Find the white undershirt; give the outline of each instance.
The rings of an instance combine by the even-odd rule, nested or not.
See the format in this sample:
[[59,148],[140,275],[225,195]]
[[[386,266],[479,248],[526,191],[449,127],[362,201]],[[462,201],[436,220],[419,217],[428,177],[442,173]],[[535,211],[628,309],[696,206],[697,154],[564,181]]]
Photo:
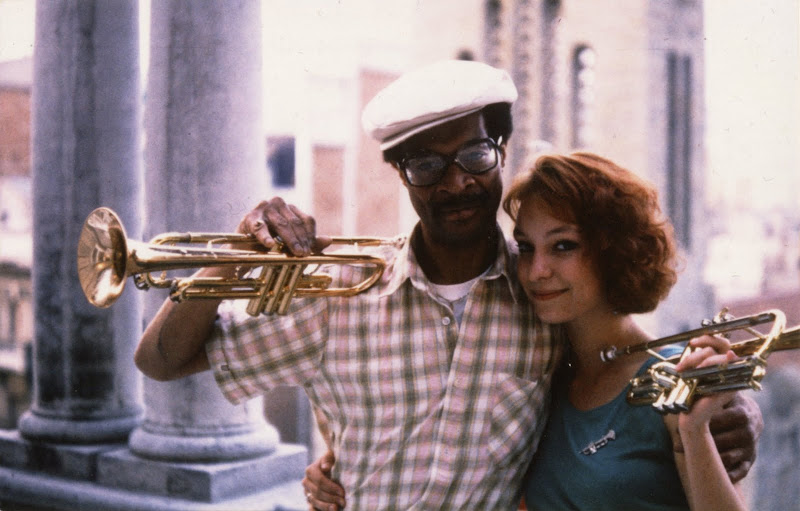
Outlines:
[[452,308],[458,324],[460,325],[466,305],[467,296],[473,285],[490,270],[488,267],[481,275],[463,283],[448,285],[430,283],[430,287],[437,296],[449,303]]

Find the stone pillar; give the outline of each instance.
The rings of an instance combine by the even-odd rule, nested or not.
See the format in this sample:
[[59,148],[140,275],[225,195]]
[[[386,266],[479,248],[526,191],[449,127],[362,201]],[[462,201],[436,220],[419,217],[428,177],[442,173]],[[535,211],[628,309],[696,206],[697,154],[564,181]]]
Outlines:
[[[557,138],[558,105],[564,104],[562,99],[557,96],[558,86],[558,80],[564,77],[559,74],[559,54],[558,50],[560,31],[560,20],[561,0],[544,0],[541,6],[541,19],[540,23],[541,31],[539,48],[540,62],[538,66],[540,96],[539,121],[539,132],[537,138],[550,144],[556,144]],[[533,147],[528,152],[535,153],[537,147]],[[534,153],[528,156],[533,157]]]
[[[253,0],[230,2],[175,0],[159,0],[152,3],[151,63],[146,108],[146,170],[147,224],[145,238],[167,231],[233,232],[242,216],[268,193],[262,120],[260,2]],[[253,458],[272,452],[280,440],[274,428],[265,421],[261,398],[234,407],[223,398],[210,371],[178,381],[161,383],[145,379],[145,421],[130,437],[130,449],[141,457],[177,461],[217,461]],[[166,295],[151,291],[146,295],[145,318],[149,322]]]
[[20,419],[19,430],[28,440],[86,444],[124,440],[140,420],[140,383],[131,361],[141,326],[141,298],[128,289],[112,309],[99,309],[87,303],[77,277],[76,254],[78,236],[87,214],[100,204],[115,209],[124,220],[130,237],[140,235],[140,215],[139,86],[137,4],[126,0],[96,1],[60,1],[37,1],[32,118],[34,229],[33,284],[35,324],[33,362],[34,387],[32,408]]
[[508,180],[512,179],[517,172],[521,171],[528,158],[528,141],[535,139],[537,135],[534,116],[537,114],[538,96],[536,77],[534,73],[536,58],[537,35],[539,0],[518,0],[513,3],[511,34],[511,74],[518,91],[518,98],[512,108],[514,123],[514,133],[511,139],[509,161],[506,165]]
[[164,295],[128,290],[111,308],[102,310],[87,303],[76,276],[76,249],[79,231],[88,212],[101,204],[117,210],[132,240],[168,230],[233,230],[241,215],[267,192],[261,121],[260,1],[256,0],[221,2],[206,0],[153,1],[153,64],[149,92],[147,203],[148,233],[140,226],[142,187],[138,76],[138,3],[127,0],[43,0],[38,3],[34,96],[34,296],[36,317],[33,408],[20,422],[18,431],[0,431],[0,508],[22,504],[38,509],[201,510],[306,509],[300,481],[308,458],[305,447],[280,443],[276,431],[265,421],[261,399],[236,407],[225,401],[208,373],[173,383],[146,382],[145,422],[129,435],[140,421],[141,379],[133,364],[133,353],[142,329],[142,297],[148,296],[148,318]]
[[507,69],[508,65],[507,51],[508,47],[506,33],[506,21],[508,8],[504,8],[504,3],[500,0],[485,0],[483,4],[484,16],[482,45],[483,61],[495,67]]

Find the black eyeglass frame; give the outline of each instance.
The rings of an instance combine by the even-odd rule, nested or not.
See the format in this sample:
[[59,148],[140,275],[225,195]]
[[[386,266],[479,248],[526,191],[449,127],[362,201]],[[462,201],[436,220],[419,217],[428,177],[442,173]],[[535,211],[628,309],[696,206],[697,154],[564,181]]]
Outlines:
[[[484,137],[470,140],[461,145],[453,154],[446,155],[432,151],[426,151],[408,156],[404,156],[397,164],[403,172],[407,183],[411,186],[420,187],[431,186],[440,182],[448,167],[454,163],[462,170],[471,175],[482,175],[497,167],[500,161],[499,153],[502,143],[502,136],[496,141],[490,137]],[[414,183],[410,177],[407,166],[407,162],[411,159],[418,158],[425,156],[439,156],[445,164],[437,171],[438,175],[434,180],[429,183],[419,184]],[[494,152],[494,164],[484,170],[478,171],[472,171],[465,167],[458,159],[459,153],[464,149],[470,146],[479,144],[482,143],[488,143]]]

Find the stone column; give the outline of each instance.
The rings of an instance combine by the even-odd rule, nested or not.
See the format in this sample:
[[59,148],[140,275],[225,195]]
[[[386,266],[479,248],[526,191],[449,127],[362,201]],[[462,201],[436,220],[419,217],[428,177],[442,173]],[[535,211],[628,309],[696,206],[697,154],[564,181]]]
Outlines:
[[[145,238],[167,231],[233,232],[242,216],[268,193],[262,120],[260,2],[253,0],[231,2],[175,0],[157,0],[152,3],[151,61],[146,108],[146,175],[147,219]],[[131,436],[129,447],[138,456],[175,461],[217,461],[253,458],[273,452],[280,440],[274,428],[265,421],[261,398],[234,407],[223,398],[210,371],[174,382],[160,383],[145,378],[145,421]],[[145,320],[150,320],[166,295],[149,290],[146,297]]]
[[[558,79],[563,78],[559,73],[559,57],[560,21],[561,0],[544,0],[541,6],[540,39],[539,50],[540,62],[538,66],[540,98],[538,139],[551,144],[557,143],[558,105],[563,105],[563,100],[558,97]],[[533,147],[529,152],[534,153],[537,149]],[[530,158],[534,154],[529,154]]]
[[536,61],[538,14],[540,0],[516,0],[513,4],[511,35],[511,73],[519,95],[512,108],[514,123],[514,133],[511,139],[509,159],[506,165],[508,181],[526,165],[529,156],[528,142],[538,136],[534,125],[539,96],[534,70]]
[[508,9],[504,7],[504,3],[500,0],[485,0],[483,4],[484,17],[482,45],[483,61],[493,66],[505,69],[508,67],[508,62],[507,53],[508,47],[506,33],[506,20],[508,13]]
[[140,235],[140,157],[138,132],[140,116],[137,4],[126,0],[94,1],[37,1],[32,124],[34,224],[33,284],[35,325],[33,364],[34,386],[32,409],[20,419],[19,431],[29,440],[69,443],[97,443],[124,440],[137,423],[140,415],[140,383],[131,361],[141,326],[141,298],[129,289],[111,309],[99,309],[87,303],[77,277],[76,254],[78,236],[87,214],[100,204],[115,209],[123,219],[130,237]]

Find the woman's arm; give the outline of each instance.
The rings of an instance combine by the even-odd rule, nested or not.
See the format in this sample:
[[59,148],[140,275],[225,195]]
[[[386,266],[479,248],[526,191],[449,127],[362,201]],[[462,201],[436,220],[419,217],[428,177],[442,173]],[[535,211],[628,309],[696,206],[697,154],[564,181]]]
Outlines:
[[[721,410],[717,409],[711,419],[710,427],[715,443],[731,480],[735,483],[743,479],[752,467],[756,457],[757,441],[763,429],[763,419],[760,408],[753,398],[745,394],[737,392],[730,395]],[[692,347],[703,349],[697,350],[679,364],[679,370],[695,367],[707,357],[716,353],[724,353],[729,349],[730,343],[724,339],[714,336],[704,336],[691,340]],[[680,436],[673,438],[675,452],[683,452]]]
[[[712,417],[720,411],[730,400],[730,396],[725,394],[717,394],[697,400],[689,413],[665,417],[665,422],[672,436],[674,446],[682,445],[682,450],[676,449],[675,456],[676,463],[691,509],[695,511],[706,510],[746,510],[743,497],[736,485],[732,483],[715,444],[709,425]],[[696,356],[690,360],[682,362],[678,365],[679,370],[712,365],[734,360],[735,356],[731,351],[721,355],[713,355],[707,350],[705,354]]]
[[745,510],[744,499],[737,486],[732,483],[719,455],[709,428],[710,417],[713,412],[720,409],[726,401],[726,395],[717,395],[699,399],[688,414],[681,414],[678,418],[678,430],[685,449],[683,456],[684,468],[689,486],[687,493],[692,510]]

